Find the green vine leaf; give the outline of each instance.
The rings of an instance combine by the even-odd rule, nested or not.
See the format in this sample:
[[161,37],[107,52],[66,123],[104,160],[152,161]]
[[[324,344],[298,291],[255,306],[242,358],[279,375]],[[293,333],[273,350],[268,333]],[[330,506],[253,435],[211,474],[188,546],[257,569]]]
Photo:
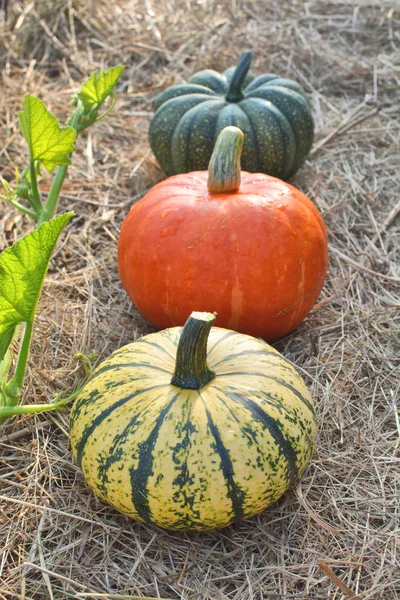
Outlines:
[[70,212],[61,215],[48,222],[43,223],[39,228],[31,232],[15,243],[0,254],[0,362],[3,360],[14,334],[16,328],[19,323],[32,324],[34,319],[44,279],[53,250],[60,234],[74,213]]
[[93,108],[99,108],[113,91],[124,69],[124,66],[115,66],[107,70],[93,73],[87,81],[82,86],[79,92],[76,94],[75,99],[80,99],[84,107],[85,112],[89,112]]
[[76,131],[70,126],[60,126],[58,119],[51,114],[40,100],[34,96],[28,95],[24,96],[23,105],[23,110],[19,115],[23,135],[29,147],[31,162],[39,161],[50,174],[56,166],[66,166],[71,164],[69,156],[74,150],[74,146],[76,137]]

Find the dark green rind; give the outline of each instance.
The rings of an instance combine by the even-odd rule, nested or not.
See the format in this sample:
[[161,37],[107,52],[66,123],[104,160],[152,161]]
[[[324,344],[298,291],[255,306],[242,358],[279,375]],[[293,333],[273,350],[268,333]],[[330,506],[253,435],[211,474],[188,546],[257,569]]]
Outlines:
[[244,92],[246,96],[252,95],[252,91],[253,92],[261,87],[265,87],[278,86],[286,88],[296,92],[300,94],[307,102],[309,105],[309,100],[307,95],[300,85],[294,81],[284,78],[279,77],[274,74],[264,74],[257,77],[245,88]]
[[[238,104],[246,114],[249,119],[255,133],[257,142],[257,146],[259,153],[259,166],[261,171],[282,179],[286,178],[288,173],[292,172],[292,166],[295,159],[295,140],[293,131],[285,116],[274,106],[266,101],[258,98],[247,98]],[[249,170],[253,172],[254,168]]]
[[294,481],[298,476],[297,459],[297,455],[291,444],[290,440],[286,438],[278,421],[269,415],[256,403],[243,394],[237,393],[232,393],[227,390],[220,390],[234,402],[241,403],[251,414],[254,420],[260,422],[268,431],[278,447],[280,452],[284,457],[287,464],[287,478],[290,483]]
[[294,81],[287,79],[279,77],[271,81],[269,85],[274,86],[278,86],[287,88],[292,90],[300,94],[307,102],[309,105],[309,99],[306,93],[300,85]]
[[245,494],[238,484],[234,480],[234,472],[233,465],[228,452],[224,446],[218,428],[213,421],[205,402],[204,403],[205,409],[208,421],[208,426],[215,441],[213,448],[219,456],[221,461],[220,468],[226,481],[227,491],[227,495],[230,499],[232,503],[233,518],[229,522],[234,522],[240,520],[244,515],[243,505],[245,498]]
[[209,96],[205,94],[190,94],[187,96],[183,96],[172,98],[163,104],[155,114],[151,122],[149,132],[150,145],[161,167],[168,176],[181,172],[186,172],[181,170],[175,171],[173,167],[171,146],[173,138],[174,132],[181,119],[194,107],[199,104],[209,101]]
[[244,90],[244,94],[247,95],[251,92],[250,91],[254,90],[260,86],[265,84],[275,79],[278,79],[278,76],[274,74],[270,73],[266,73],[256,77],[246,86]]
[[189,78],[188,83],[200,85],[210,88],[213,91],[224,96],[227,91],[227,82],[225,77],[219,73],[215,71],[210,69],[201,71],[193,75]]
[[[241,160],[241,168],[245,171],[259,171],[259,162],[258,158],[256,137],[252,126],[249,119],[238,103],[230,103],[223,107],[218,116],[215,127],[215,140],[224,128],[228,126],[235,126],[241,129],[244,135],[244,141]],[[210,155],[211,158],[212,149]]]
[[[236,67],[232,67],[221,74],[211,70],[205,70],[195,74],[190,78],[188,84],[173,87],[164,91],[156,101],[156,111],[150,126],[149,136],[152,149],[160,165],[167,175],[171,175],[196,170],[206,170],[216,138],[223,125],[235,125],[241,128],[245,135],[244,147],[242,154],[242,169],[251,172],[263,172],[285,179],[291,178],[304,162],[313,142],[314,126],[309,100],[305,92],[298,83],[269,73],[258,76],[248,73],[244,79],[243,92],[246,100],[226,103],[225,98]],[[220,100],[221,114],[217,119],[213,108],[211,115],[201,109],[195,119],[196,131],[190,131],[190,116],[186,119],[186,112],[191,111],[196,104],[210,100],[210,96]],[[266,100],[270,109],[272,104],[281,117],[272,121],[271,110],[264,111],[259,104],[256,111],[241,105],[250,99]],[[174,149],[171,148],[175,131],[179,126],[180,130],[175,139]],[[205,137],[197,141],[196,136],[197,132],[205,133]],[[247,116],[242,116],[233,106],[239,106]],[[265,140],[266,131],[270,136],[271,142],[266,145]],[[199,120],[203,117],[207,120],[203,128]],[[202,99],[194,102],[193,97]],[[185,108],[186,97],[189,103]]]
[[176,85],[168,88],[157,97],[155,103],[155,109],[158,110],[160,106],[169,100],[169,99],[178,97],[183,95],[196,94],[204,94],[207,96],[216,96],[217,94],[206,86],[193,84],[183,84],[181,85]]
[[131,468],[130,473],[132,500],[134,506],[139,515],[145,522],[152,523],[152,517],[149,503],[147,485],[149,477],[153,474],[153,470],[154,456],[153,452],[159,433],[161,427],[168,413],[178,398],[178,393],[168,404],[165,408],[160,411],[160,415],[157,419],[154,428],[147,440],[139,445],[139,457],[137,469]]
[[176,127],[173,135],[169,150],[172,164],[172,171],[175,175],[180,172],[188,172],[196,170],[207,170],[210,156],[215,143],[215,124],[221,109],[224,104],[224,99],[219,100],[210,100],[194,107],[183,115]]
[[312,145],[314,136],[314,123],[308,103],[304,100],[304,96],[292,90],[278,86],[264,85],[253,91],[246,97],[251,98],[259,98],[273,103],[286,118],[292,129],[295,140],[295,158],[291,170],[289,170],[286,176],[289,177],[297,171],[303,163]]

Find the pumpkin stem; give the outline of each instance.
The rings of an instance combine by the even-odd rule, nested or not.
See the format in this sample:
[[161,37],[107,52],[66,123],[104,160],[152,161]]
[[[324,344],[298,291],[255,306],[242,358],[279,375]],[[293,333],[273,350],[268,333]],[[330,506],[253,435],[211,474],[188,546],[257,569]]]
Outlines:
[[207,183],[208,189],[211,193],[225,193],[234,192],[238,190],[240,186],[241,176],[241,170],[240,159],[243,147],[244,135],[240,129],[234,126],[228,126],[221,131],[216,141],[212,155],[210,159],[208,171],[208,179]]
[[204,312],[192,312],[182,329],[180,337],[177,351],[175,371],[171,381],[172,384],[184,389],[200,389],[215,377],[215,373],[208,368],[207,361],[207,344],[208,338],[211,328],[215,321],[215,314]]
[[248,51],[241,54],[235,70],[232,77],[228,91],[225,97],[226,101],[231,102],[237,102],[241,101],[244,97],[242,90],[242,86],[245,78],[249,70],[252,57],[252,51]]

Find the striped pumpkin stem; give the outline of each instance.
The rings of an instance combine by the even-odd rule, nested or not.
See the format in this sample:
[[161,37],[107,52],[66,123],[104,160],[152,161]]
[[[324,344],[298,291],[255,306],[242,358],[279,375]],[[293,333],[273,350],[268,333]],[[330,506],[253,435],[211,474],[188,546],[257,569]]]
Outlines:
[[215,314],[204,312],[192,312],[182,330],[177,351],[175,371],[171,381],[172,384],[184,389],[200,389],[215,377],[215,373],[207,366],[207,344],[210,331],[215,321]]
[[252,51],[248,51],[241,54],[237,65],[231,80],[229,88],[225,98],[227,102],[237,102],[241,101],[244,97],[242,91],[242,87],[247,74],[249,70],[252,57]]
[[244,134],[238,127],[232,126],[228,126],[221,131],[216,141],[212,155],[209,163],[207,184],[209,192],[214,193],[230,193],[239,190],[241,179],[241,166],[240,161],[244,139]]

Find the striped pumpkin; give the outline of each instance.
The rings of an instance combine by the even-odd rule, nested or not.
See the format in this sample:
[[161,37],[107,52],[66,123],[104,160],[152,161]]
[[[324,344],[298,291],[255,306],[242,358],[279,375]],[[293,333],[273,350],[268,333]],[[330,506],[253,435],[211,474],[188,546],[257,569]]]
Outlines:
[[166,528],[203,530],[225,526],[237,520],[253,516],[278,499],[303,472],[314,451],[316,432],[313,403],[305,384],[295,370],[277,351],[261,340],[225,329],[212,327],[215,317],[209,313],[192,313],[184,328],[176,327],[146,336],[118,350],[99,366],[74,404],[71,415],[71,441],[73,453],[89,485],[100,498],[132,518]]

